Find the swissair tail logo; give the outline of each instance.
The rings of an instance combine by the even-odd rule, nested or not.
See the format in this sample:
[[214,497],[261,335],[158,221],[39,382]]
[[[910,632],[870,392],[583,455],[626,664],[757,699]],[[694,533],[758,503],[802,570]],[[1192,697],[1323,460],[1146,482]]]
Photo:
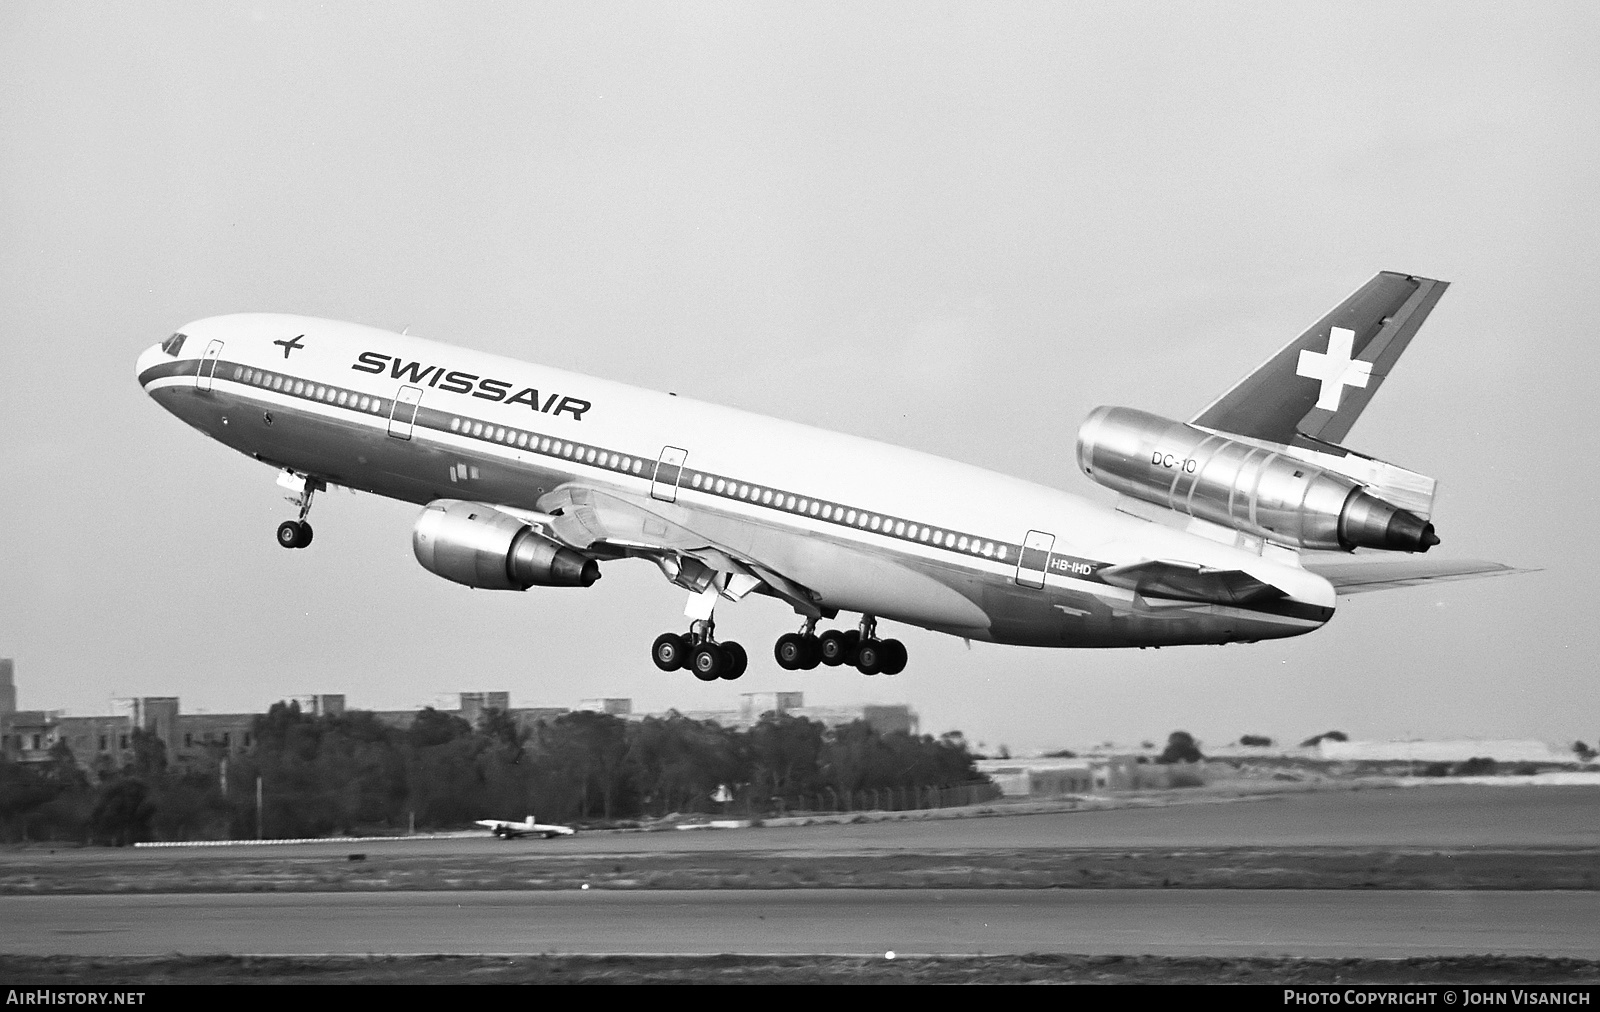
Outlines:
[[1321,386],[1316,408],[1336,411],[1339,407],[1345,386],[1363,388],[1367,386],[1372,367],[1371,363],[1354,359],[1352,355],[1354,334],[1352,330],[1336,327],[1331,329],[1326,354],[1306,350],[1301,350],[1296,371],[1299,376],[1320,380]]

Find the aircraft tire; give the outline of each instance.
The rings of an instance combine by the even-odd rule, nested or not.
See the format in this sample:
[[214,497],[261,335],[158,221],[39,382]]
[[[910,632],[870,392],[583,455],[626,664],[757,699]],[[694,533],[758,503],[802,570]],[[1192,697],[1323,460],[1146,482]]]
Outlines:
[[777,640],[774,649],[774,656],[781,669],[788,670],[797,670],[805,667],[805,661],[808,655],[807,645],[804,637],[796,633],[790,633],[782,636]]
[[729,665],[729,655],[716,643],[704,643],[693,651],[691,669],[699,680],[709,682],[718,680]]
[[748,666],[748,656],[743,645],[733,641],[728,641],[721,644],[722,648],[727,655],[730,663],[726,671],[722,673],[721,678],[725,680],[736,680],[744,674]]
[[839,630],[828,630],[819,639],[820,663],[833,667],[846,663],[849,647],[846,633]]
[[294,548],[303,548],[307,547],[311,544],[313,536],[313,531],[309,522],[304,521],[300,521],[298,525],[299,527],[299,538]]
[[289,520],[282,523],[278,526],[276,535],[278,544],[282,547],[288,549],[300,547],[300,521]]
[[874,675],[880,672],[885,656],[882,642],[875,640],[867,640],[860,643],[855,652],[855,665],[860,672],[865,675]]
[[819,640],[815,635],[809,635],[802,638],[804,652],[800,668],[804,670],[814,670],[821,662],[822,658]]
[[854,666],[858,664],[857,652],[862,642],[860,630],[849,630],[844,632],[845,652],[843,663]]
[[896,675],[905,669],[908,658],[907,651],[902,642],[895,639],[891,639],[882,642],[884,658],[880,668],[881,673],[888,675]]
[[652,647],[652,660],[661,671],[675,671],[687,666],[690,652],[682,636],[669,632],[657,637]]

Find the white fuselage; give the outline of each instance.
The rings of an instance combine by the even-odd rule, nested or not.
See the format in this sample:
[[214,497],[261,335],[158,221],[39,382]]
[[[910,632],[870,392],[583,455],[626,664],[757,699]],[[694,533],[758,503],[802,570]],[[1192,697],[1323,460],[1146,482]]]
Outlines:
[[[417,503],[456,498],[536,512],[549,493],[574,483],[652,502],[679,524],[755,559],[815,594],[823,611],[858,612],[976,639],[1052,646],[1135,646],[1244,641],[1306,633],[1331,617],[1335,594],[1329,582],[1300,568],[1291,552],[1255,552],[1093,505],[1073,495],[926,453],[359,325],[296,316],[251,314],[206,318],[183,329],[185,341],[175,356],[153,346],[139,357],[138,376],[150,395],[197,429],[259,460],[325,481]],[[1098,569],[1156,559],[1248,573],[1286,593],[1269,606],[1243,607],[1152,598],[1097,580]],[[1039,586],[1019,577],[1019,557],[1031,531],[1052,538]]]

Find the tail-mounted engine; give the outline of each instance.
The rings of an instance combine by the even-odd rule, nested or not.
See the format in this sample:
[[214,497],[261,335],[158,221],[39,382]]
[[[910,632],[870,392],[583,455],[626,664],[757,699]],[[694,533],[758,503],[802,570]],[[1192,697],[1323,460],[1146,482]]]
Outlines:
[[1095,482],[1135,498],[1264,539],[1309,549],[1352,550],[1357,547],[1423,553],[1439,542],[1432,524],[1416,514],[1370,493],[1366,484],[1292,454],[1289,447],[1237,439],[1126,407],[1101,407],[1092,412],[1078,432],[1079,467]]
[[441,499],[429,504],[413,527],[413,549],[418,562],[431,573],[474,588],[524,590],[531,586],[590,586],[600,578],[598,563],[537,533],[529,524],[514,516],[478,503]]

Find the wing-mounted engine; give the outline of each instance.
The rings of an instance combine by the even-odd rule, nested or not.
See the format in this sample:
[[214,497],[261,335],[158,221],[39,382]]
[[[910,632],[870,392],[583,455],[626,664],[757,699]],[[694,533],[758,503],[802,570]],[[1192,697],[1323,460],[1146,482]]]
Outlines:
[[[1440,542],[1427,518],[1434,488],[1431,479],[1353,454],[1347,464],[1331,454],[1233,436],[1125,407],[1100,407],[1090,414],[1079,431],[1077,450],[1080,467],[1094,482],[1145,502],[1281,544],[1310,549],[1351,551],[1356,547],[1422,553]],[[1379,488],[1408,503],[1411,510],[1372,493]],[[1373,478],[1358,481],[1349,471]]]
[[542,535],[522,519],[479,503],[454,500],[439,500],[429,504],[413,527],[413,550],[418,561],[427,571],[473,588],[524,590],[532,586],[590,586],[601,577],[597,562]]

